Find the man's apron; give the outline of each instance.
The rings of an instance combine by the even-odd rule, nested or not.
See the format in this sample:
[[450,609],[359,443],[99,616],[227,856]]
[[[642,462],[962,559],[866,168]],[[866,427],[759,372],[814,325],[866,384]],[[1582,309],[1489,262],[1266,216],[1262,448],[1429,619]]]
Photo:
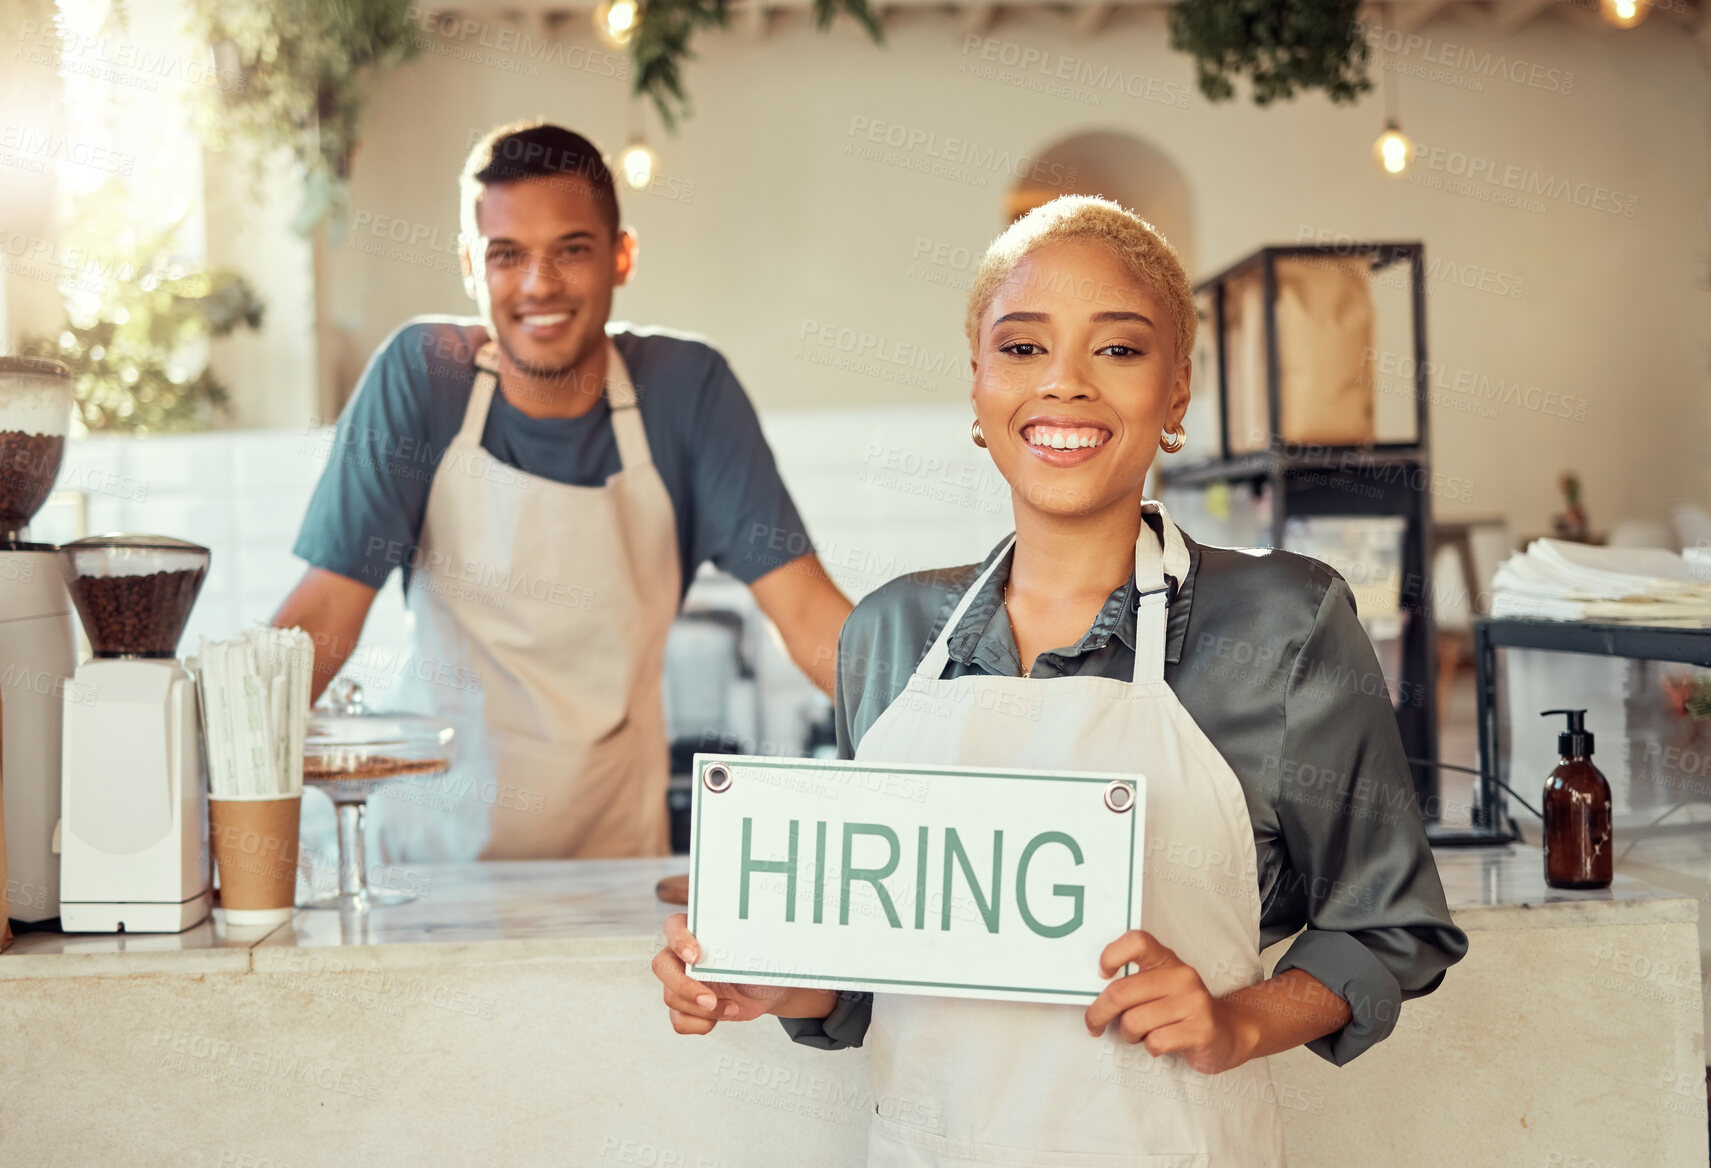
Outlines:
[[[1165,564],[1179,581],[1187,575],[1188,555],[1179,533],[1158,503],[1146,503],[1163,521],[1164,545],[1144,521],[1134,555],[1137,601],[1135,673],[1132,683],[1089,675],[1034,680],[976,674],[943,681],[948,639],[1003,555],[971,586],[900,697],[877,720],[860,742],[857,758],[864,761],[1145,774],[1147,799],[1142,926],[1198,972],[1214,997],[1261,980],[1257,867],[1253,830],[1241,786],[1232,770],[1163,681],[1166,634]],[[1099,1040],[1087,1037],[1080,1007],[878,993],[867,1038],[876,1104],[870,1139],[870,1166],[1010,1166],[1278,1168],[1284,1164],[1281,1119],[1267,1063],[1262,1058],[1215,1077],[1194,1072],[1175,1054],[1156,1059],[1141,1045],[1124,1042],[1114,1023]],[[1038,718],[1005,712],[1038,707]]]
[[599,487],[568,485],[523,472],[492,457],[480,444],[497,383],[496,349],[490,341],[477,355],[478,370],[461,428],[442,458],[433,480],[407,595],[416,644],[402,704],[434,711],[456,727],[458,764],[448,777],[382,787],[369,804],[384,858],[394,862],[653,855],[669,852],[666,798],[668,763],[662,692],[664,645],[679,605],[680,569],[673,504],[655,467],[624,360],[608,340],[606,392],[622,468]]

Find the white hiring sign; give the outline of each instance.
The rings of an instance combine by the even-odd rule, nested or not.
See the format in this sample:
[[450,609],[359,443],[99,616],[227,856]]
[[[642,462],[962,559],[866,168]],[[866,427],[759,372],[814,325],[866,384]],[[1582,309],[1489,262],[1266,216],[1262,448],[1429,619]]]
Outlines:
[[1062,773],[711,755],[695,756],[689,918],[704,959],[688,971],[700,980],[1056,1003],[1091,1002],[1106,987],[1098,968],[1101,950],[1141,922],[1145,779],[1139,774]]

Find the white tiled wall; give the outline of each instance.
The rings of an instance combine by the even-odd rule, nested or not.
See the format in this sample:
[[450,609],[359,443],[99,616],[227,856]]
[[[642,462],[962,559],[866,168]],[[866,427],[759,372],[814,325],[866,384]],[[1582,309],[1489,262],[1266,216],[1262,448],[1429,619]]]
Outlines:
[[[325,464],[327,445],[324,431],[261,430],[161,436],[144,439],[93,437],[70,442],[58,489],[32,528],[36,538],[61,543],[83,534],[114,532],[162,534],[199,542],[212,549],[209,574],[181,644],[181,653],[194,652],[199,636],[226,637],[249,624],[267,621],[305,569],[290,551],[310,493]],[[392,604],[378,603],[368,631],[378,640],[402,643],[402,612],[394,595]]]
[[[326,462],[328,431],[264,430],[129,439],[96,436],[71,442],[57,495],[36,519],[34,538],[56,542],[100,532],[155,533],[193,540],[212,549],[209,575],[180,649],[193,653],[200,635],[218,638],[270,617],[305,568],[290,552],[310,493]],[[1011,527],[1008,492],[986,455],[969,442],[967,407],[913,407],[866,410],[775,412],[762,425],[828,572],[853,600],[907,570],[977,561]],[[791,749],[806,718],[823,701],[759,629],[751,637],[763,734],[775,749]],[[364,643],[385,651],[404,648],[408,634],[396,581],[380,597],[364,631]],[[689,602],[754,612],[747,590],[711,573],[698,580]]]
[[970,409],[938,406],[866,410],[777,412],[762,423],[785,477],[831,575],[854,600],[896,575],[924,568],[966,563],[980,559],[1012,527],[1009,490],[985,453],[969,441]]
[[[914,407],[864,410],[774,412],[763,419],[763,428],[828,573],[853,601],[894,577],[915,570],[979,561],[1012,528],[1008,490],[986,454],[969,441],[970,411],[965,407]],[[826,704],[775,644],[762,635],[755,650],[762,738],[769,746],[788,751],[801,736],[806,718]],[[754,611],[746,589],[704,578],[697,582],[689,601]]]

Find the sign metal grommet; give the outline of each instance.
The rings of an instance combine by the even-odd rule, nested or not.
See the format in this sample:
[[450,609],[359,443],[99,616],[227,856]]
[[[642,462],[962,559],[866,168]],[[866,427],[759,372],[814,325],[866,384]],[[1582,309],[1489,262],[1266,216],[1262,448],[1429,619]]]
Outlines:
[[1129,812],[1135,805],[1135,796],[1133,788],[1128,784],[1121,781],[1111,781],[1104,790],[1104,802],[1108,809],[1119,814]]
[[721,793],[729,789],[732,783],[732,776],[728,767],[722,763],[712,763],[705,768],[702,776],[705,787],[712,793]]

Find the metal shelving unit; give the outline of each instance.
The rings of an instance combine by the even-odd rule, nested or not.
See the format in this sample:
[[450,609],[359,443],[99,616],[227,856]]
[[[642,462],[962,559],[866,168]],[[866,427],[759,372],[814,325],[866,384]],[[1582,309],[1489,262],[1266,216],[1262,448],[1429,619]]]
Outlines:
[[[1196,286],[1196,294],[1211,297],[1211,326],[1217,345],[1218,457],[1158,471],[1160,490],[1227,484],[1271,491],[1270,546],[1281,547],[1288,518],[1315,516],[1394,516],[1404,518],[1401,605],[1408,618],[1402,635],[1398,723],[1405,750],[1416,761],[1415,786],[1422,810],[1438,807],[1438,721],[1436,705],[1436,637],[1428,584],[1432,514],[1430,485],[1424,248],[1419,242],[1373,242],[1315,246],[1283,246],[1262,248]],[[1412,318],[1414,441],[1356,446],[1299,446],[1280,436],[1281,380],[1276,312],[1278,259],[1344,259],[1369,257],[1374,272],[1398,264],[1407,265]],[[1233,275],[1249,273],[1256,264],[1261,266],[1265,320],[1265,369],[1269,450],[1230,454],[1226,284]]]

